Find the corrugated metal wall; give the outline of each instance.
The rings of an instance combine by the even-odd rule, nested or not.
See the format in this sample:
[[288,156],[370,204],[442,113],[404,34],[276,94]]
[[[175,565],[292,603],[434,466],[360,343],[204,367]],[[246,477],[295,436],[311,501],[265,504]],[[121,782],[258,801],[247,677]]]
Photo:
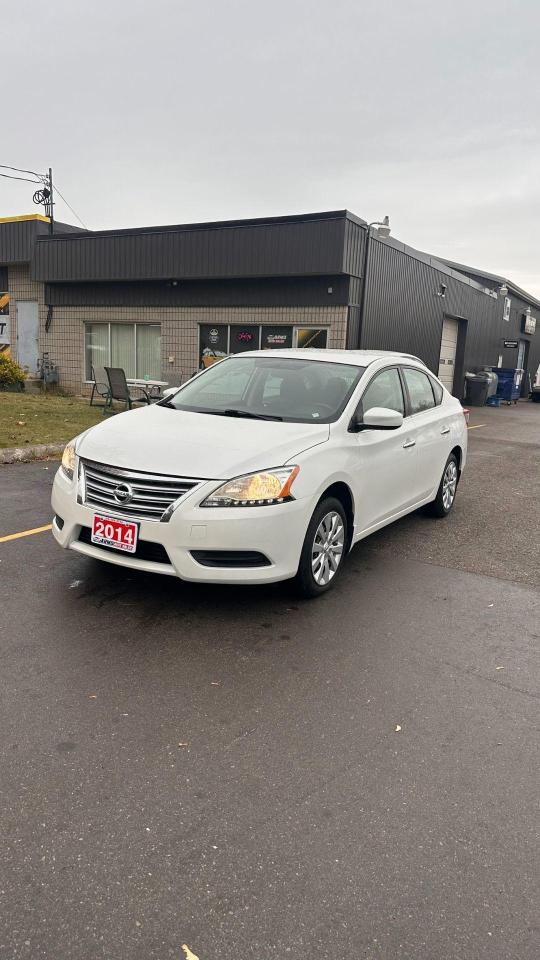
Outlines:
[[[421,357],[434,372],[438,370],[443,319],[445,315],[463,319],[462,329],[466,330],[464,367],[497,363],[502,336],[498,316],[502,310],[501,301],[484,293],[475,286],[460,281],[445,270],[439,270],[425,259],[421,260],[386,243],[373,239],[371,243],[366,306],[361,342],[361,347],[405,351]],[[446,285],[445,295],[440,297],[441,283]]]
[[344,237],[343,268],[344,272],[355,277],[360,277],[362,273],[362,269],[366,238],[366,226],[359,223],[354,219],[349,216],[345,221]]
[[343,241],[345,217],[342,213],[318,219],[238,225],[215,225],[204,227],[77,235],[52,240],[40,239],[35,245],[32,275],[34,279],[52,282],[164,279],[171,278],[187,279],[316,275],[340,274],[343,270]]
[[0,264],[11,264],[28,262],[31,258],[35,239],[37,234],[45,233],[48,229],[48,224],[38,220],[17,220],[0,223]]

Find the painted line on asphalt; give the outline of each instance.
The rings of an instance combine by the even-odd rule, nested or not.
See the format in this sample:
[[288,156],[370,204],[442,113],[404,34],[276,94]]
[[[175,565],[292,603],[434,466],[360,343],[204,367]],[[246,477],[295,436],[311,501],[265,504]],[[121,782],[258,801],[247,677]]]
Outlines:
[[48,531],[52,530],[52,523],[44,526],[20,532],[1,537],[0,538],[0,543],[6,542]]
[[477,429],[486,426],[485,424],[480,424],[476,425],[468,426],[467,430]]

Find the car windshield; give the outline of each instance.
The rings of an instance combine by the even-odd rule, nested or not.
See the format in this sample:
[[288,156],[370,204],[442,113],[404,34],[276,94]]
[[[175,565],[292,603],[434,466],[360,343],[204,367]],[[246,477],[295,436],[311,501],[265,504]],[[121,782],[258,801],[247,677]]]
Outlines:
[[188,411],[234,417],[310,423],[328,423],[336,420],[342,412],[365,368],[350,364],[325,361],[255,356],[235,356],[216,363],[199,376],[186,384],[175,394],[162,401],[162,405]]

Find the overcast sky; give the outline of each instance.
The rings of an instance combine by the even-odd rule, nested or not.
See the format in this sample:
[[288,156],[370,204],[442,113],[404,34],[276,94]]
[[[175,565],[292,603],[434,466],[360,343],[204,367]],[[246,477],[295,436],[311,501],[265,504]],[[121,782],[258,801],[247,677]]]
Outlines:
[[[540,298],[540,141],[539,0],[267,0],[93,0],[84,4],[76,0],[23,0],[2,6],[3,145],[0,162],[41,171],[51,165],[61,191],[90,229],[286,214],[346,208],[371,221],[389,214],[393,235],[417,248],[505,275]],[[34,212],[31,185],[0,179],[0,217]],[[72,214],[59,202],[56,217],[76,223]]]

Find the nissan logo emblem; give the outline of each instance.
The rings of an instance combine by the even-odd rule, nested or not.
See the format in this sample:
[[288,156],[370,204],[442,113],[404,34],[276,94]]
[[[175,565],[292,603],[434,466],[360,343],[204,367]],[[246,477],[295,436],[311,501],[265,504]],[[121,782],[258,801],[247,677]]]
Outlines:
[[133,489],[128,483],[122,482],[115,488],[113,494],[114,498],[118,503],[125,504],[131,501],[133,497]]

